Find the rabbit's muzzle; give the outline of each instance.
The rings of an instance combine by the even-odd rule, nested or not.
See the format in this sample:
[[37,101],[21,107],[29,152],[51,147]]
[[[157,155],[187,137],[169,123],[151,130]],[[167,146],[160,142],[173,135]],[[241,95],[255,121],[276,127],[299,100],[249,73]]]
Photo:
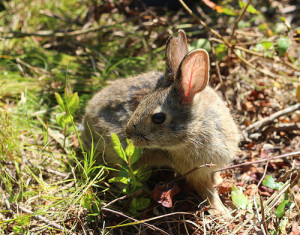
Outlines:
[[126,138],[132,140],[133,144],[138,147],[143,147],[147,146],[149,141],[144,135],[137,133],[136,129],[137,129],[135,124],[130,124],[132,125],[127,125],[125,131]]

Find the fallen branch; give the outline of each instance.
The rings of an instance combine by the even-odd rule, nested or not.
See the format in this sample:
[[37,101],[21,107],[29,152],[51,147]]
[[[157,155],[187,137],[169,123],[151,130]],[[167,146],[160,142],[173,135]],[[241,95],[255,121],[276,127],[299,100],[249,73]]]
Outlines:
[[262,119],[250,125],[244,130],[243,129],[243,134],[247,137],[250,132],[251,131],[257,131],[261,128],[271,123],[276,119],[282,116],[287,115],[297,110],[300,110],[300,103],[298,103],[296,104],[281,110],[273,114],[268,117]]
[[294,152],[281,155],[273,157],[272,157],[265,159],[255,161],[243,163],[231,166],[219,169],[214,171],[215,172],[231,169],[243,166],[256,164],[268,161],[272,161],[278,159],[288,157],[295,157],[300,156],[300,151],[296,151],[298,152]]
[[238,24],[242,18],[243,18],[245,14],[247,9],[251,3],[252,1],[253,0],[248,0],[248,2],[243,10],[243,11],[237,20],[235,21],[232,31],[230,38],[229,42],[230,41],[231,43],[234,37],[235,31],[237,29],[238,25]]

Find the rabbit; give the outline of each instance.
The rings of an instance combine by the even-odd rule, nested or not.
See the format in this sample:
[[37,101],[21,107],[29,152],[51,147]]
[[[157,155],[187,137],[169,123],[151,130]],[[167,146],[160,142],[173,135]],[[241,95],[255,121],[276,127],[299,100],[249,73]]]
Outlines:
[[82,140],[86,150],[90,150],[92,143],[98,143],[97,151],[102,162],[121,164],[122,160],[118,157],[113,148],[110,135],[112,132],[118,135],[122,144],[126,146],[126,138],[131,140],[135,146],[144,148],[143,154],[137,163],[137,167],[145,165],[161,167],[168,166],[174,169],[178,174],[183,174],[203,164],[212,163],[216,166],[196,170],[186,176],[187,183],[193,187],[203,199],[208,199],[213,209],[213,213],[224,214],[228,212],[222,203],[214,187],[215,183],[220,183],[222,179],[218,173],[212,173],[217,169],[224,167],[235,157],[239,150],[238,146],[240,137],[238,129],[225,103],[213,89],[208,85],[210,64],[208,53],[203,49],[198,49],[188,52],[186,33],[182,30],[178,30],[178,37],[170,36],[166,44],[166,69],[164,73],[154,71],[125,79],[119,79],[113,82],[95,95],[88,103],[84,120],[84,129],[82,133]]

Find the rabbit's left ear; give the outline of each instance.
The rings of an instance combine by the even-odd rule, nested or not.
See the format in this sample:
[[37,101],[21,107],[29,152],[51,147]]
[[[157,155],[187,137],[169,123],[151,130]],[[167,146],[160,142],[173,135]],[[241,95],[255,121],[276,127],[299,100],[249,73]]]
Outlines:
[[193,99],[196,93],[200,92],[207,86],[209,79],[209,70],[210,66],[208,53],[203,49],[198,49],[191,52],[185,56],[180,65],[177,75],[176,80],[176,84],[183,96],[184,103],[190,103]]
[[174,81],[174,79],[176,75],[181,62],[182,62],[183,58],[188,54],[188,50],[186,34],[183,30],[179,30],[178,32],[178,36],[176,37],[172,36],[171,35],[167,41],[166,46],[166,57],[167,73],[167,77],[172,80]]

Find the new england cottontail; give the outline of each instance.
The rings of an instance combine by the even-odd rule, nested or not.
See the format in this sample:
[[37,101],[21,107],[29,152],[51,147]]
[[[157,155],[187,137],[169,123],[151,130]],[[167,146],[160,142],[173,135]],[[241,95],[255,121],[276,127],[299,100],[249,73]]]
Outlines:
[[198,49],[188,52],[186,36],[184,30],[178,30],[178,37],[170,36],[166,44],[166,73],[151,72],[133,77],[117,80],[99,92],[89,101],[84,119],[84,129],[82,133],[82,139],[87,152],[91,146],[92,138],[95,144],[99,143],[97,149],[102,161],[109,163],[121,163],[120,159],[116,154],[111,143],[111,132],[116,133],[125,147],[127,138],[132,140],[135,146],[144,147],[144,153],[136,165],[163,166],[170,166],[178,173],[183,174],[201,165],[208,163],[216,164],[216,167],[204,168],[194,171],[186,177],[187,182],[197,191],[202,198],[207,199],[216,210],[222,212],[226,210],[213,186],[220,178],[219,174],[212,174],[213,171],[228,164],[234,157],[238,150],[239,132],[226,105],[214,90],[208,86],[210,63],[208,53],[202,49]]

